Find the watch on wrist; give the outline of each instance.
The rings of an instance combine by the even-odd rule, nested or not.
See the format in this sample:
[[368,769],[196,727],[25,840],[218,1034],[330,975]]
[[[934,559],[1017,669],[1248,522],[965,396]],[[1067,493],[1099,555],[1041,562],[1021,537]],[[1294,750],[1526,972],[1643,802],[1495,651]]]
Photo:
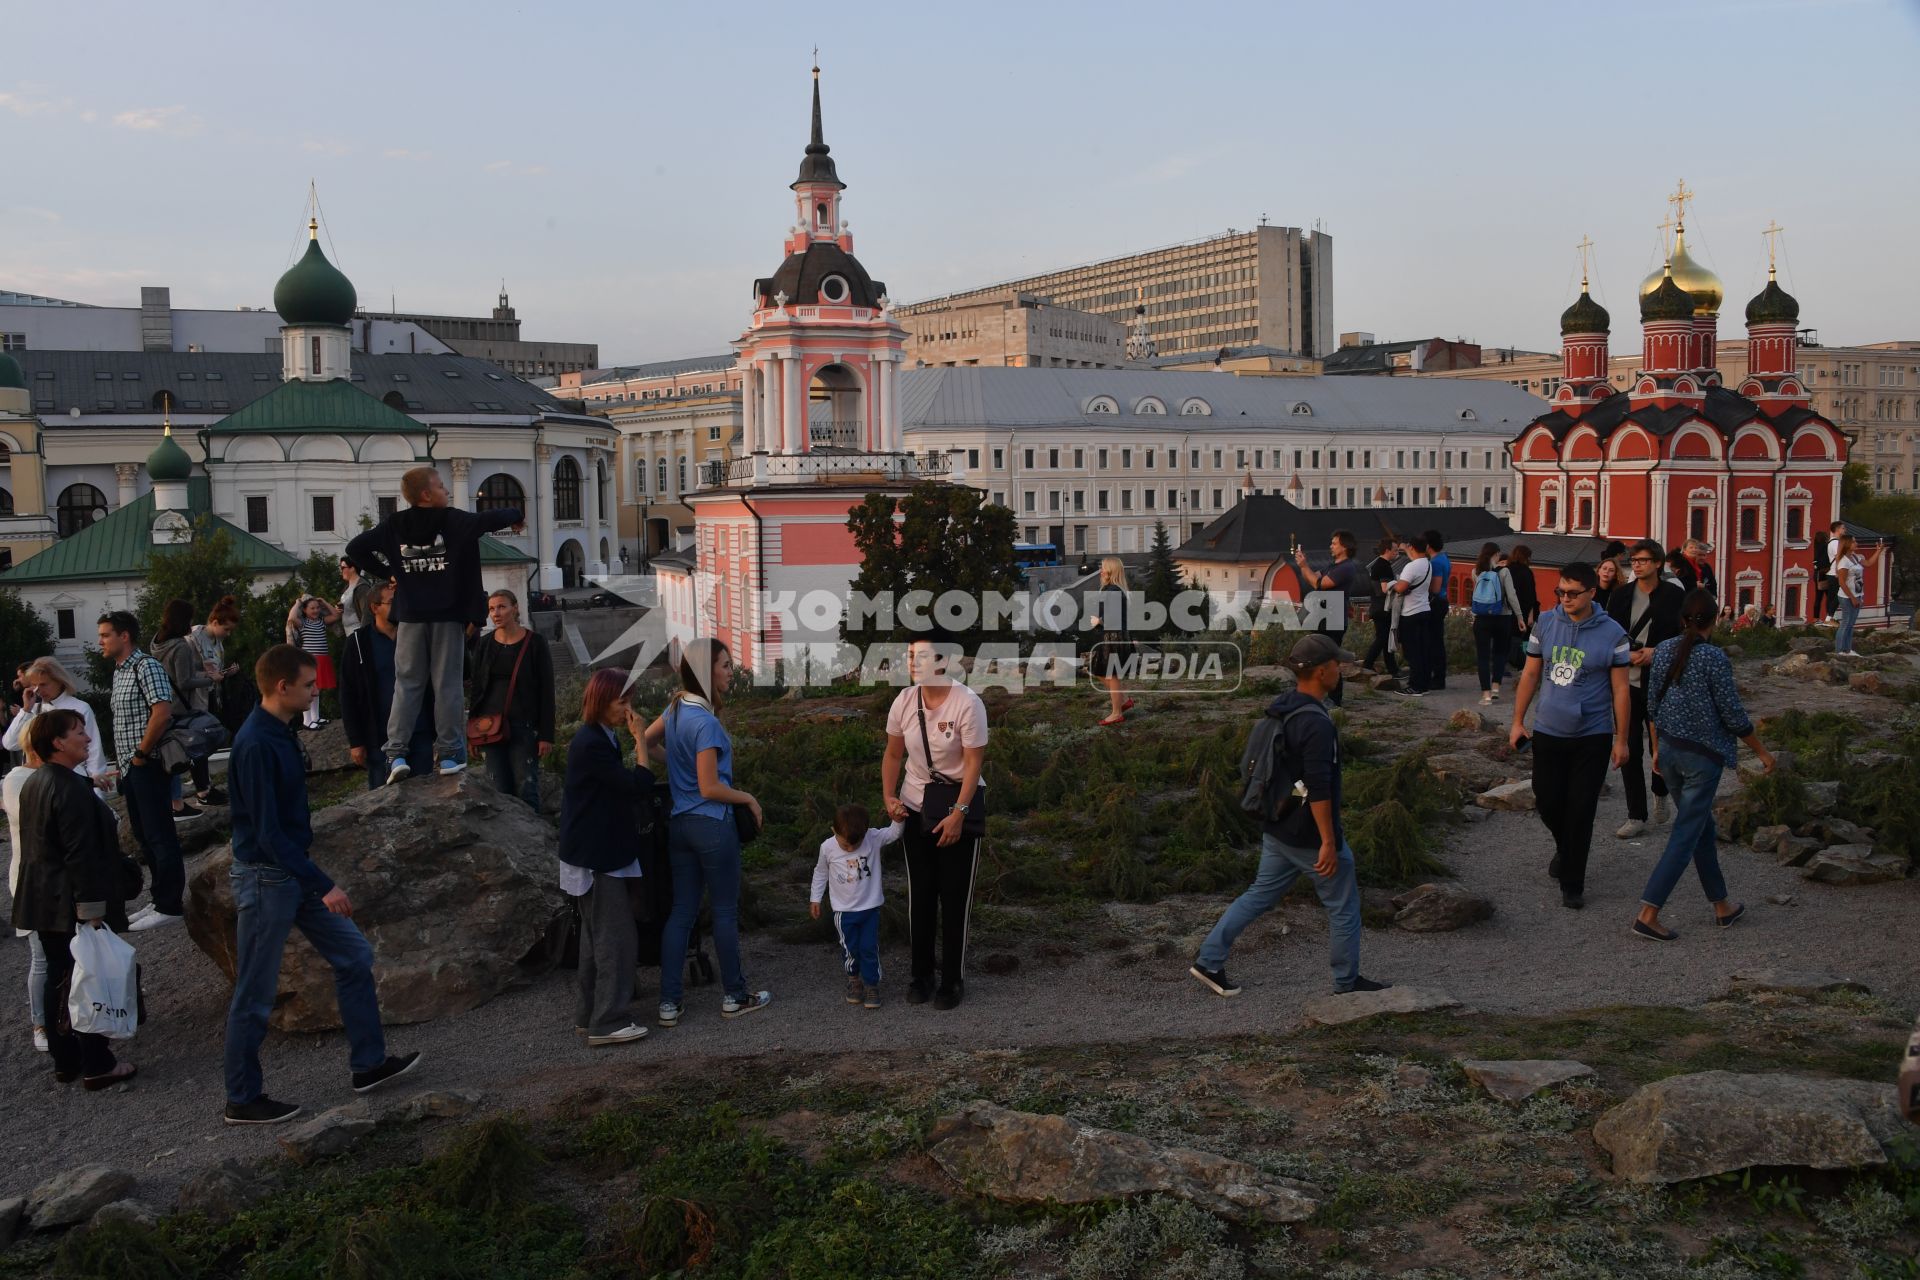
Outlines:
[[970,804],[955,804],[954,811],[965,815],[970,813]]

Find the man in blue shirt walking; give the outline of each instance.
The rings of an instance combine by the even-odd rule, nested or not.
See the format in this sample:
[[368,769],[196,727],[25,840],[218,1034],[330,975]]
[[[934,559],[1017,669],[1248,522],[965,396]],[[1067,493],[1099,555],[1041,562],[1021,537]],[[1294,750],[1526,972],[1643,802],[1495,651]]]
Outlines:
[[1531,741],[1534,760],[1533,788],[1537,812],[1554,837],[1556,853],[1548,872],[1560,881],[1563,906],[1577,910],[1584,905],[1584,879],[1599,795],[1609,765],[1618,770],[1628,758],[1630,725],[1630,643],[1625,629],[1594,602],[1599,582],[1593,565],[1575,562],[1563,568],[1557,592],[1559,606],[1542,614],[1531,632],[1508,739],[1515,750],[1528,741],[1525,716],[1537,692],[1540,696]]
[[313,839],[303,760],[289,722],[306,711],[315,696],[316,666],[313,657],[288,644],[271,647],[256,663],[255,677],[262,699],[235,736],[228,767],[234,856],[229,874],[237,910],[235,983],[225,1033],[226,1124],[268,1124],[288,1120],[302,1108],[265,1095],[259,1053],[277,993],[282,956],[290,930],[297,925],[334,971],[338,1004],[349,1043],[353,1090],[364,1093],[413,1068],[421,1055],[387,1056],[377,1003],[370,943],[352,922],[352,900],[308,856]]

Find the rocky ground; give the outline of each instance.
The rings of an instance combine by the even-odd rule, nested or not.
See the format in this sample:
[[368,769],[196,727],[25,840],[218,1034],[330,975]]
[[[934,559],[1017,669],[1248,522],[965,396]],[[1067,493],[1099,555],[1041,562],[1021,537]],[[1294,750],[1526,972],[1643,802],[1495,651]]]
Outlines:
[[[1246,994],[1223,1002],[1185,975],[1189,957],[1229,894],[1177,895],[1146,904],[1080,898],[981,907],[965,1004],[949,1014],[906,1005],[894,980],[878,1013],[843,1004],[833,951],[781,927],[756,930],[746,942],[750,978],[776,993],[772,1008],[734,1023],[718,1018],[718,991],[695,989],[685,1021],[627,1048],[590,1050],[571,1033],[571,973],[535,976],[474,1010],[390,1031],[391,1046],[427,1054],[408,1086],[480,1095],[486,1115],[523,1114],[554,1167],[541,1193],[571,1205],[592,1204],[582,1150],[602,1151],[620,1125],[678,1135],[720,1101],[737,1111],[699,1140],[757,1140],[873,1187],[881,1205],[950,1241],[973,1275],[1680,1275],[1786,1275],[1911,1274],[1920,1192],[1904,1180],[1765,1171],[1746,1185],[1690,1182],[1667,1192],[1613,1179],[1615,1156],[1594,1143],[1594,1121],[1659,1076],[1716,1069],[1889,1081],[1920,987],[1912,924],[1920,882],[1832,885],[1738,843],[1722,846],[1728,881],[1750,913],[1736,929],[1716,930],[1695,884],[1684,880],[1665,918],[1681,941],[1654,946],[1627,932],[1663,829],[1626,842],[1611,835],[1626,813],[1617,783],[1603,802],[1584,912],[1566,911],[1544,870],[1551,846],[1533,813],[1497,812],[1448,828],[1440,859],[1456,874],[1442,887],[1490,903],[1491,915],[1452,930],[1420,933],[1392,925],[1391,893],[1371,894],[1364,971],[1455,1003],[1438,1011],[1303,1030],[1328,988],[1325,919],[1311,896],[1298,896],[1244,934],[1231,965]],[[169,1206],[185,1182],[228,1159],[271,1163],[283,1133],[221,1127],[219,1041],[227,987],[217,967],[177,928],[137,935],[153,1022],[125,1051],[142,1072],[125,1090],[93,1095],[56,1085],[28,1040],[25,1011],[0,1042],[0,1077],[12,1090],[1,1193],[22,1195],[74,1165],[98,1161],[132,1176],[115,1194]],[[1064,1115],[1151,1143],[1145,1163],[1193,1170],[1187,1147],[1317,1189],[1313,1207],[1291,1226],[1182,1194],[1159,1173],[1129,1210],[1007,1215],[973,1170],[938,1158],[943,1140],[995,1129],[962,1116],[973,1097],[1032,1116]],[[1494,745],[1504,703],[1481,730],[1445,727],[1458,711],[1479,712],[1478,689],[1456,675],[1446,693],[1419,700],[1355,689],[1348,727],[1389,745],[1436,736],[1435,752],[1485,762],[1475,790],[1515,773]],[[1836,710],[1858,718],[1862,744],[1903,715],[1909,656],[1878,659],[1881,693],[1748,658],[1740,673],[1755,715]],[[344,1046],[337,1033],[272,1037],[265,1058],[270,1090],[320,1110],[349,1102]],[[1523,1103],[1489,1098],[1456,1059],[1568,1059],[1594,1069]],[[354,1179],[435,1155],[448,1140],[432,1122],[381,1127],[348,1158]],[[1251,710],[1248,699],[1204,709],[1151,707],[1125,732],[1148,751]],[[1779,974],[1811,970],[1856,987],[1778,993]],[[0,944],[0,990],[24,986],[25,944]],[[25,1244],[0,1260],[0,1273],[52,1266],[48,1245]],[[575,1257],[606,1245],[605,1223],[591,1214]],[[621,1166],[636,1193],[650,1190],[643,1160]],[[757,1273],[719,1245],[720,1275]],[[653,1274],[631,1248],[617,1274]],[[887,972],[905,972],[904,947],[888,943]],[[803,910],[804,878],[783,890]]]

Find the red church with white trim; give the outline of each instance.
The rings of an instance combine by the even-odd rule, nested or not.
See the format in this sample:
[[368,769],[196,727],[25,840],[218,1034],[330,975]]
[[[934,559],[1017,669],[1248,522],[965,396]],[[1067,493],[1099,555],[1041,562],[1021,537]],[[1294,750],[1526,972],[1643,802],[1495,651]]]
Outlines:
[[[1583,275],[1581,296],[1562,315],[1564,374],[1549,411],[1532,421],[1509,446],[1519,482],[1516,517],[1520,531],[1635,540],[1649,536],[1670,549],[1693,537],[1707,542],[1725,603],[1738,610],[1756,602],[1786,625],[1809,621],[1814,604],[1814,545],[1837,515],[1849,441],[1840,429],[1810,407],[1810,395],[1795,367],[1799,306],[1769,270],[1768,284],[1746,307],[1750,373],[1735,390],[1725,387],[1714,363],[1721,282],[1686,253],[1683,224],[1677,229],[1671,259],[1640,287],[1643,363],[1625,392],[1608,378],[1609,315],[1590,295]],[[1885,621],[1891,563],[1885,555],[1868,572],[1862,622]]]

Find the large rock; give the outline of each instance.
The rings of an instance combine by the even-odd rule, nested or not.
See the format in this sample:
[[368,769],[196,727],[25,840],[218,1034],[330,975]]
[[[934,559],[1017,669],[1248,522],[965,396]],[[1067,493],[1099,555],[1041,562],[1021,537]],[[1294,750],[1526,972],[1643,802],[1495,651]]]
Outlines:
[[1770,993],[1810,996],[1841,991],[1867,993],[1869,988],[1860,982],[1815,971],[1759,969],[1736,972],[1730,976],[1726,995],[1731,996]]
[[1907,1129],[1897,1110],[1893,1085],[1789,1075],[1747,1075],[1714,1071],[1674,1077],[1647,1085],[1600,1117],[1594,1128],[1595,1141],[1612,1154],[1614,1175],[1638,1182],[1671,1183],[1754,1167],[1856,1169],[1888,1162],[1887,1146]]
[[1452,783],[1469,792],[1478,793],[1503,784],[1515,777],[1515,773],[1508,765],[1473,751],[1458,751],[1434,755],[1429,758],[1428,765],[1440,780]]
[[1141,1137],[1080,1124],[1061,1116],[1011,1111],[985,1101],[976,1101],[937,1122],[927,1139],[927,1152],[954,1181],[970,1191],[1011,1203],[1090,1204],[1154,1194],[1174,1196],[1222,1217],[1245,1223],[1287,1223],[1304,1221],[1318,1209],[1320,1192],[1307,1184],[1269,1176],[1244,1163],[1197,1150],[1159,1146]]
[[1494,913],[1494,905],[1490,900],[1455,887],[1424,884],[1393,899],[1395,925],[1416,932],[1436,932],[1456,930],[1489,918]]
[[298,1163],[304,1164],[342,1154],[376,1128],[376,1121],[365,1104],[355,1103],[331,1109],[300,1125],[281,1138],[281,1145],[288,1155]]
[[1790,867],[1802,867],[1822,849],[1824,843],[1816,837],[1786,835],[1778,838],[1773,851],[1778,865]]
[[1459,1064],[1468,1078],[1496,1098],[1511,1102],[1520,1102],[1543,1090],[1572,1079],[1595,1075],[1593,1069],[1580,1062],[1568,1060],[1514,1060],[1502,1061],[1459,1059]]
[[1772,671],[1774,675],[1807,682],[1828,684],[1842,681],[1845,677],[1829,662],[1816,662],[1808,652],[1795,652],[1773,667]]
[[[373,943],[380,1010],[387,1023],[417,1022],[464,1011],[484,1003],[513,981],[519,964],[545,935],[563,902],[555,875],[555,829],[518,801],[500,795],[485,778],[471,771],[450,777],[431,776],[355,795],[315,815],[312,857],[351,895],[355,922]],[[295,936],[285,950],[273,1025],[289,1032],[340,1027],[331,971],[305,939]],[[194,940],[231,978],[234,971],[234,906],[229,885],[230,847],[202,859],[192,872],[186,922]]]
[[272,1192],[274,1184],[270,1178],[235,1160],[227,1160],[216,1166],[202,1170],[188,1179],[179,1192],[177,1207],[183,1213],[199,1213],[216,1222],[224,1222],[251,1207]]
[[1491,810],[1508,812],[1531,811],[1536,807],[1531,779],[1492,787],[1475,798],[1475,804]]
[[25,1197],[15,1196],[0,1200],[0,1250],[4,1250],[11,1245],[17,1235],[25,1214],[26,1201]]
[[1836,779],[1826,781],[1814,781],[1806,783],[1807,811],[1812,817],[1823,817],[1832,813],[1837,805],[1840,785]]
[[1760,826],[1751,833],[1748,843],[1755,852],[1766,853],[1773,853],[1778,850],[1781,839],[1792,834],[1792,828],[1783,824]]
[[135,1199],[120,1199],[101,1207],[92,1217],[89,1226],[100,1226],[117,1224],[138,1227],[154,1227],[158,1222],[161,1214],[153,1207]]
[[1303,1018],[1308,1026],[1335,1025],[1377,1016],[1425,1012],[1459,1007],[1459,1001],[1441,992],[1407,986],[1395,986],[1378,991],[1338,993],[1308,1000],[1302,1009]]
[[68,1170],[49,1179],[34,1190],[28,1198],[25,1212],[34,1229],[44,1231],[87,1221],[103,1206],[128,1197],[135,1185],[134,1175],[104,1164],[91,1164]]
[[1875,832],[1870,828],[1864,827],[1845,819],[1830,816],[1805,823],[1796,833],[1801,836],[1817,838],[1823,846],[1854,844],[1871,846],[1875,840]]
[[1907,858],[1896,854],[1876,854],[1868,846],[1854,844],[1833,846],[1814,853],[1801,870],[1804,878],[1824,883],[1840,885],[1864,885],[1905,878],[1908,867]]

